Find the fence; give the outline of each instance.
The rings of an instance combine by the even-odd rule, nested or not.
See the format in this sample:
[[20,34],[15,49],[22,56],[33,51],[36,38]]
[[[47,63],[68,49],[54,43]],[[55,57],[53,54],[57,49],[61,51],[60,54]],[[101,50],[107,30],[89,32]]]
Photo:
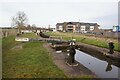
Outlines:
[[16,35],[17,33],[17,29],[1,29],[0,34],[0,38],[7,37],[7,36]]

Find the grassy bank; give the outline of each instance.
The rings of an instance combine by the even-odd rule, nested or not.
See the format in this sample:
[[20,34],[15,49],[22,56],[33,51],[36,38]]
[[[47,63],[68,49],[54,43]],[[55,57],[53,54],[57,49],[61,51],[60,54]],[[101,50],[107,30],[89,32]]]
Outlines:
[[8,37],[2,38],[2,48],[3,52],[6,51],[7,51],[13,47],[14,46],[20,43],[21,42],[16,42],[15,40],[15,36],[10,36]]
[[39,36],[34,33],[25,33],[21,35],[20,36],[20,37],[24,37],[31,38],[39,38],[41,36]]
[[3,73],[2,71],[3,78],[58,78],[56,77],[61,78],[61,77],[64,78],[66,77],[63,72],[63,71],[60,70],[53,62],[51,57],[46,50],[47,49],[44,49],[42,45],[45,43],[39,42],[30,42],[26,43],[16,42],[14,40],[15,37],[14,36],[10,36],[10,37],[5,38],[2,40],[3,48],[2,46],[3,52],[3,62],[2,60],[3,66]]
[[[107,39],[101,38],[103,39],[95,38],[91,38],[91,36],[89,37],[90,36],[85,36],[80,34],[70,33],[64,33],[60,32],[62,33],[56,32],[47,32],[49,33],[44,33],[51,36],[63,36],[61,37],[65,40],[71,40],[72,38],[76,39],[77,42],[80,42],[88,44],[93,45],[104,48],[108,48],[108,43]],[[118,47],[118,42],[116,41],[114,42],[115,48],[114,49],[115,51],[119,51],[120,53],[120,49]]]

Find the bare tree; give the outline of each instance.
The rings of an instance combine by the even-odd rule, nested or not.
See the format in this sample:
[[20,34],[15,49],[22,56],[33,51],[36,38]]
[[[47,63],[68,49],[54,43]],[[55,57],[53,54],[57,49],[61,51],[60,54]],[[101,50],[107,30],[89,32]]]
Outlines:
[[32,28],[30,24],[28,25],[27,25],[26,29],[31,30]]
[[32,30],[36,30],[37,28],[38,27],[34,24],[32,24]]
[[19,29],[20,31],[20,29],[24,29],[26,24],[27,24],[28,18],[27,20],[27,16],[24,12],[18,11],[20,12],[17,12],[16,16],[13,16],[12,19],[12,24],[10,24],[14,27]]
[[31,27],[36,28],[36,25],[34,24],[31,25],[33,26]]
[[51,31],[51,28],[49,24],[48,27],[49,31]]

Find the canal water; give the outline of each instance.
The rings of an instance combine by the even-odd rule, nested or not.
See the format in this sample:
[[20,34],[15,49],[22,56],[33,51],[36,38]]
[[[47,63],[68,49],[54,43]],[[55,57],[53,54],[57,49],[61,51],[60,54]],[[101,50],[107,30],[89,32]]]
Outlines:
[[[113,62],[106,59],[104,59],[94,56],[93,56],[89,54],[87,54],[81,51],[77,50],[76,49],[76,53],[75,57],[76,61],[80,62],[80,63],[89,69],[94,73],[100,78],[118,78],[118,69],[120,69],[119,66],[115,66],[118,64],[115,65],[115,64],[114,65],[110,62]],[[113,61],[114,64],[115,62]]]

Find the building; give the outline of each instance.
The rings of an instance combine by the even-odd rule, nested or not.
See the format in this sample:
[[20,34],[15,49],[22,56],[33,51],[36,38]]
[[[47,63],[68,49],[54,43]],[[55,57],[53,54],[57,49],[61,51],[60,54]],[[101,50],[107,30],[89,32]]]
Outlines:
[[87,32],[90,33],[98,32],[99,30],[99,26],[101,26],[96,23],[91,23],[77,22],[64,22],[62,23],[57,23],[56,25],[56,29],[57,31],[66,32],[74,32],[87,33]]
[[120,32],[120,26],[119,25],[117,26],[113,26],[113,32]]

